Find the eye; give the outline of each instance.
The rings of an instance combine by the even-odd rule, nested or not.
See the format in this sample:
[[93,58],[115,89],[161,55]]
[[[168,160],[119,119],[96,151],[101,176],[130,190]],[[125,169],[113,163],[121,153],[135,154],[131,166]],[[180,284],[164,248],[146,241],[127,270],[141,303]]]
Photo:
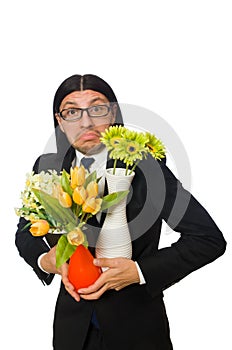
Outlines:
[[95,112],[99,112],[103,110],[104,108],[103,109],[104,106],[99,105],[97,106],[93,106],[91,110]]
[[76,109],[68,109],[67,112],[67,116],[76,116],[74,115],[78,114]]
[[96,106],[92,106],[89,110],[90,114],[94,116],[99,116],[108,114],[108,107],[105,105],[94,105]]
[[66,120],[67,119],[74,120],[80,118],[81,114],[81,111],[77,108],[72,108],[64,110],[63,110],[62,114]]

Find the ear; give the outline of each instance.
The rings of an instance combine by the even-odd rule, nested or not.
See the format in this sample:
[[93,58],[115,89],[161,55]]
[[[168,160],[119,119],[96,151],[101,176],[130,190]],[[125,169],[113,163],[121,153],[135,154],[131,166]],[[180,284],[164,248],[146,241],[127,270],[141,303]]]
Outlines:
[[63,133],[64,133],[64,129],[62,123],[61,118],[56,112],[55,116],[59,125],[60,128]]

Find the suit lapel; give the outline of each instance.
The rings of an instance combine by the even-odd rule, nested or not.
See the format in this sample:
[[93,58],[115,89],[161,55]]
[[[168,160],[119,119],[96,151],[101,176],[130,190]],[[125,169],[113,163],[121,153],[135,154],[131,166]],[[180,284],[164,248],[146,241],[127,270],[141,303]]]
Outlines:
[[75,151],[73,147],[70,147],[67,152],[65,156],[63,158],[62,166],[61,170],[65,169],[69,174],[70,170],[70,169],[72,165],[73,159],[74,161],[76,154],[75,156]]

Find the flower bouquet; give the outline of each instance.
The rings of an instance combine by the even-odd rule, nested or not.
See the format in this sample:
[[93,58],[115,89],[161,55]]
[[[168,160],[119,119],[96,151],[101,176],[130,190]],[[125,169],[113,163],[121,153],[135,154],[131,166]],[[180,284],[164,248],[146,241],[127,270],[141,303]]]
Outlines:
[[78,167],[70,168],[70,174],[64,170],[58,175],[56,171],[49,170],[47,173],[43,171],[38,174],[31,173],[27,175],[25,187],[24,191],[21,193],[22,207],[16,209],[16,214],[24,218],[29,221],[24,228],[29,227],[29,230],[33,236],[45,236],[48,232],[61,234],[56,247],[56,264],[58,268],[69,259],[69,279],[76,289],[89,286],[99,277],[100,271],[97,267],[93,265],[93,257],[88,249],[88,244],[87,237],[84,232],[86,224],[90,217],[97,214],[98,212],[103,211],[118,203],[127,195],[128,191],[115,192],[100,198],[98,192],[98,183],[100,179],[97,176],[96,171],[90,174],[86,170],[83,166]]
[[[119,190],[128,192],[135,173],[134,171],[139,162],[150,154],[155,158],[160,160],[165,157],[165,148],[161,141],[151,134],[147,132],[146,133],[129,130],[129,129],[122,126],[111,126],[102,133],[101,141],[107,148],[109,152],[109,157],[114,160],[114,166],[110,169],[106,169],[106,179],[109,191],[109,193]],[[119,204],[115,205],[108,211],[102,228],[97,241],[96,248],[96,257],[106,257],[110,258],[115,257],[119,257],[132,258],[132,249],[131,238],[127,221],[126,212],[126,196]],[[117,163],[120,159],[125,165],[125,168],[117,168]]]

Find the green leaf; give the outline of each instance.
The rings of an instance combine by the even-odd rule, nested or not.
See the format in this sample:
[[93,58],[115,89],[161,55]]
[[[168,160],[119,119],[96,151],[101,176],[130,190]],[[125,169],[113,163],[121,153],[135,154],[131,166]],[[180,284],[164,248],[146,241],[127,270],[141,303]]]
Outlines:
[[24,230],[30,226],[31,226],[31,222],[29,222],[21,229]]
[[92,181],[97,181],[97,176],[96,169],[95,171],[88,175],[85,181],[84,187],[86,188],[88,184]]
[[117,204],[128,195],[129,191],[129,190],[127,191],[121,191],[112,193],[103,197],[103,199],[101,207],[101,211],[103,211],[111,207],[112,206]]
[[70,185],[69,176],[69,175],[64,169],[62,172],[61,181],[61,185],[64,191],[68,193],[71,197],[73,192],[73,191]]
[[52,217],[52,218],[63,226],[64,226],[71,223],[72,225],[76,226],[77,220],[74,214],[70,208],[65,208],[61,205],[57,199],[46,193],[40,190],[36,189],[32,189],[32,190],[44,208],[47,214],[48,215]]
[[62,235],[59,240],[56,249],[56,267],[58,268],[63,264],[69,259],[76,249],[76,246],[71,245],[68,241],[66,235]]
[[37,213],[40,219],[42,219],[47,220],[47,216],[44,214],[45,213],[40,210],[39,209]]
[[64,226],[65,231],[68,232],[73,231],[71,230],[75,229],[76,226],[77,228],[77,222],[74,224],[70,222]]

